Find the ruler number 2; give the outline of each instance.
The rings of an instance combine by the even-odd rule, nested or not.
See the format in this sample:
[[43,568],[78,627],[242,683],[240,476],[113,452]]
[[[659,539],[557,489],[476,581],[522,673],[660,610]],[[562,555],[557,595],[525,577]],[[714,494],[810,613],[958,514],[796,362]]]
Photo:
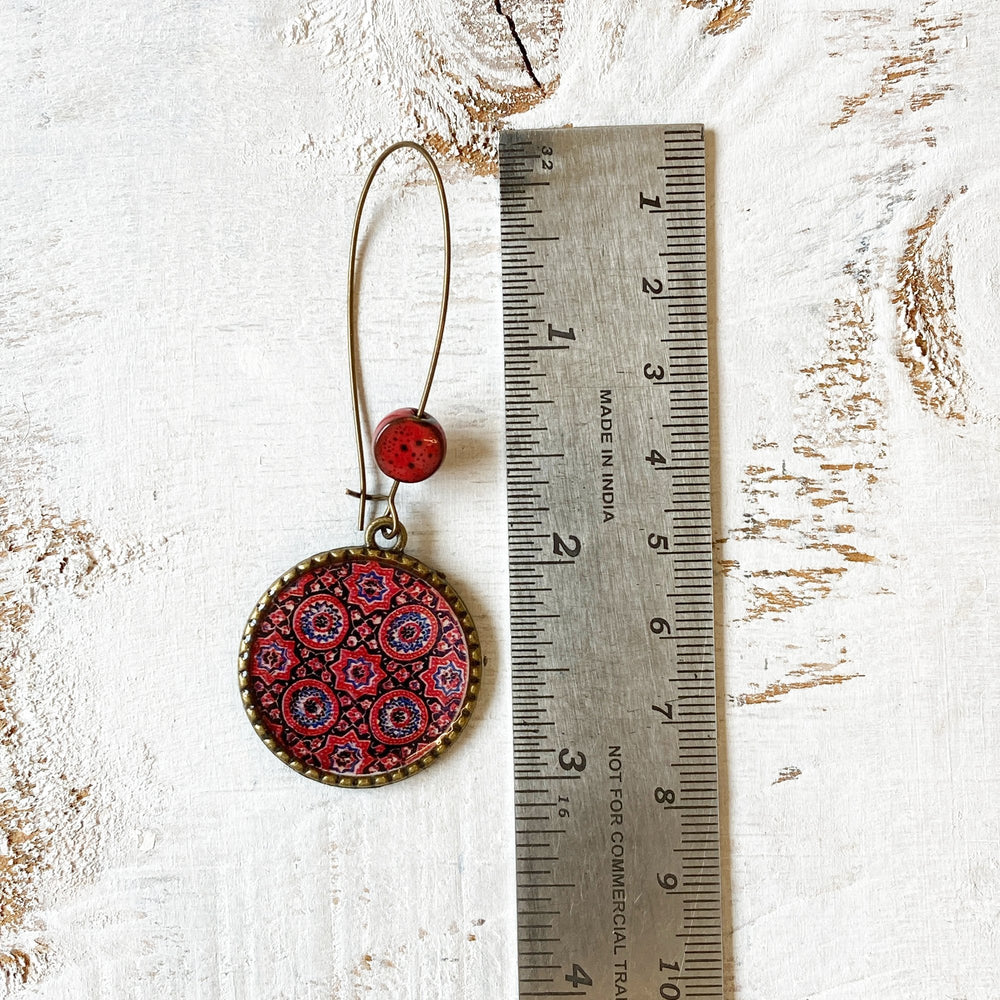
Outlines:
[[559,556],[566,556],[572,559],[578,557],[582,548],[582,544],[579,538],[573,534],[568,535],[568,540],[564,540],[557,532],[553,532],[552,536],[553,544],[553,554]]
[[551,342],[558,338],[565,340],[575,341],[576,339],[574,328],[570,326],[566,331],[555,328],[552,323],[547,323],[547,338]]

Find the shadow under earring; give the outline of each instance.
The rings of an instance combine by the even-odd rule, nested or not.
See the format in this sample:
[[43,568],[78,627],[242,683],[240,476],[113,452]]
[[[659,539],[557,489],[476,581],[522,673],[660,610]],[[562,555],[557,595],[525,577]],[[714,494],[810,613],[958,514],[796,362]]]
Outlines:
[[[428,152],[414,142],[399,142],[386,149],[374,163],[362,190],[353,226],[348,279],[349,364],[360,481],[360,489],[346,491],[359,500],[358,530],[364,531],[364,545],[325,551],[299,563],[276,580],[258,601],[245,627],[239,654],[239,681],[246,714],[266,746],[287,765],[309,778],[338,786],[369,787],[395,782],[426,767],[454,741],[471,714],[481,681],[482,654],[476,630],[467,608],[443,575],[405,553],[407,534],[397,512],[396,495],[401,482],[419,482],[433,474],[446,456],[446,438],[440,425],[425,409],[440,352],[450,288],[450,225],[442,177]],[[358,237],[364,204],[375,175],[388,156],[402,147],[417,150],[432,169],[440,200],[444,241],[444,281],[437,333],[419,406],[395,410],[379,423],[372,440],[375,462],[393,482],[386,494],[368,494],[360,414],[354,295]],[[385,511],[365,525],[368,502],[385,502]]]

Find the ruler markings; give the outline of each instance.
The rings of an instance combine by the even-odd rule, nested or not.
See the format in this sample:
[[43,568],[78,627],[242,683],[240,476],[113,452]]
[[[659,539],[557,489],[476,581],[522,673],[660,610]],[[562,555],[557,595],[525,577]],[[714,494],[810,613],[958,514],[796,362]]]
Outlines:
[[[676,995],[721,998],[721,907],[718,826],[708,426],[705,194],[702,129],[689,127],[502,133],[500,157],[515,760],[521,996]],[[630,258],[610,264],[598,255],[581,269],[578,257],[607,222],[618,229]],[[609,318],[631,311],[629,345],[617,342]],[[630,266],[636,287],[649,280],[645,307],[624,286]],[[553,376],[544,404],[555,408],[543,423],[539,416],[542,379]],[[635,634],[619,635],[621,615],[634,612]],[[646,711],[645,729],[632,722]]]

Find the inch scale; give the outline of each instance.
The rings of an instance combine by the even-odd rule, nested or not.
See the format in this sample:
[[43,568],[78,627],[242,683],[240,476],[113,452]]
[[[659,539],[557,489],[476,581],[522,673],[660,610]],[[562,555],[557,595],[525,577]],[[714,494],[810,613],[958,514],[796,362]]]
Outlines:
[[704,135],[701,125],[511,131],[501,134],[500,159],[520,996],[682,1000],[723,997],[722,892],[720,861],[711,522]]

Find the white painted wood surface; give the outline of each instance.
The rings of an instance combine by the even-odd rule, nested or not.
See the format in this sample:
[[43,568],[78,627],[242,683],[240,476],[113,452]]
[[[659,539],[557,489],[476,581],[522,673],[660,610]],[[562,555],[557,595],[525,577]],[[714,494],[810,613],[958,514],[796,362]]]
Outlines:
[[[994,1000],[1000,996],[1000,690],[996,678],[1000,454],[998,12],[988,0],[911,0],[874,7],[736,0],[507,1],[512,26],[491,4],[303,1],[117,4],[57,0],[0,7],[0,934],[0,963],[9,997],[306,1000],[515,997],[496,134],[499,126],[704,121],[710,131],[715,389],[718,406],[717,521],[731,997],[776,1000]],[[432,408],[450,433],[450,458],[437,478],[401,494],[413,553],[448,573],[473,609],[490,661],[483,699],[469,733],[425,775],[377,792],[336,791],[301,779],[271,758],[247,725],[236,693],[235,652],[246,613],[267,583],[302,556],[354,540],[353,505],[341,493],[354,476],[344,358],[346,244],[361,171],[386,142],[422,138],[443,156],[456,239],[452,313]],[[370,417],[411,401],[434,323],[439,255],[434,194],[417,168],[402,162],[376,191],[365,254],[361,313]]]

